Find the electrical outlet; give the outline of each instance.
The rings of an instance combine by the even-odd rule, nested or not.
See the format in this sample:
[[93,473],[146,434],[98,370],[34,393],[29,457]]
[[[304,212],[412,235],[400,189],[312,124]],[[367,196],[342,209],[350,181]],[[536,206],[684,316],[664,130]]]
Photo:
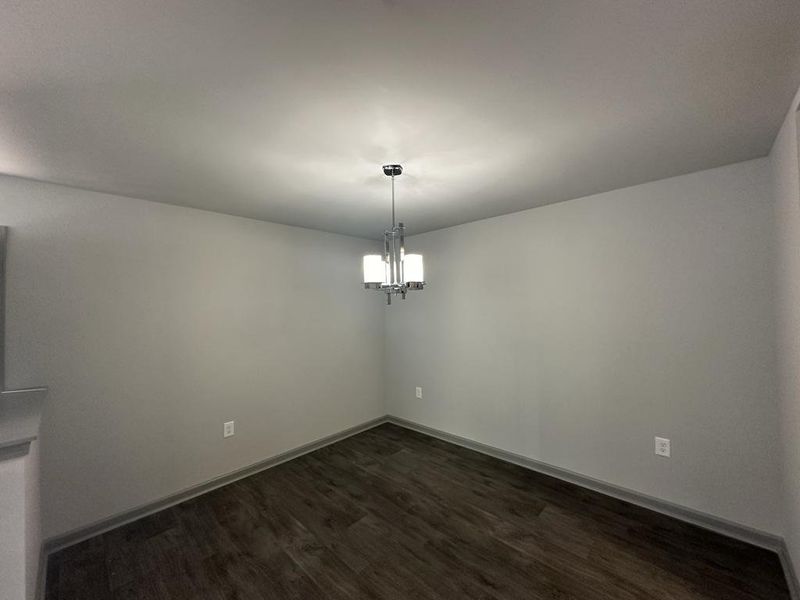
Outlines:
[[416,387],[415,394],[416,394],[416,398],[421,399],[422,399],[422,387]]
[[223,435],[225,438],[233,436],[235,432],[234,427],[235,422],[234,421],[230,421],[224,423]]
[[670,439],[658,437],[655,437],[655,455],[661,456],[669,458],[671,455]]

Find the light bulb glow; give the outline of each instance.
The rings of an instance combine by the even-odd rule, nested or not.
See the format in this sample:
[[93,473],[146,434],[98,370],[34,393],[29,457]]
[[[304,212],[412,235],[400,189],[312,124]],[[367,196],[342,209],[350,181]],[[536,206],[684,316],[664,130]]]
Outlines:
[[363,258],[363,282],[366,284],[385,283],[386,279],[386,265],[381,255],[365,255]]
[[406,283],[420,283],[424,282],[424,273],[423,256],[420,254],[406,254],[404,258],[404,278]]

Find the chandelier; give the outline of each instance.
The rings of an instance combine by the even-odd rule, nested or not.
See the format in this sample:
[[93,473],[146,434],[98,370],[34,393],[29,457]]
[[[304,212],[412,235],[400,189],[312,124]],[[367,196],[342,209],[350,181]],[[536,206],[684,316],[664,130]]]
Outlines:
[[392,195],[392,228],[384,230],[384,250],[383,255],[374,254],[363,256],[363,279],[365,289],[377,290],[386,294],[387,304],[391,304],[392,295],[400,295],[404,300],[409,290],[422,290],[425,284],[424,280],[423,259],[422,254],[405,254],[404,224],[395,222],[395,188],[394,183],[395,177],[402,173],[402,165],[383,165],[384,174],[391,177]]

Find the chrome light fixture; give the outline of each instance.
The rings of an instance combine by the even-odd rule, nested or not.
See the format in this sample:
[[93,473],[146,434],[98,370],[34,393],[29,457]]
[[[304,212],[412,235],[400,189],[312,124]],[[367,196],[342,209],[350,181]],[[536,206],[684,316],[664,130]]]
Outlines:
[[384,255],[375,254],[363,256],[363,279],[365,289],[377,290],[386,294],[387,304],[391,304],[392,295],[400,295],[404,300],[409,290],[422,290],[425,284],[424,277],[423,258],[421,254],[405,254],[404,224],[395,222],[395,176],[399,176],[402,172],[402,165],[383,165],[384,174],[391,177],[392,193],[392,228],[384,230]]

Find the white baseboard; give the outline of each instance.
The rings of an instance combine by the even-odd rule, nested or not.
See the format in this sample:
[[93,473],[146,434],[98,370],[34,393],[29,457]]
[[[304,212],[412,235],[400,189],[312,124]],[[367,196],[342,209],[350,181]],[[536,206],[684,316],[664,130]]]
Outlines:
[[48,556],[54,552],[228,484],[313,451],[387,422],[428,435],[561,480],[607,495],[766,549],[777,553],[781,561],[790,591],[793,600],[800,600],[800,586],[786,545],[782,537],[745,526],[699,511],[653,497],[491,446],[394,416],[386,415],[347,429],[181,491],[161,499],[46,540],[42,547],[36,598],[43,600]]
[[618,486],[520,455],[398,417],[388,415],[387,419],[390,423],[428,435],[561,480],[631,503],[677,519],[777,553],[781,561],[790,591],[793,600],[800,600],[800,587],[785,543],[782,537],[746,526],[699,511]]
[[218,488],[234,482],[357,434],[386,422],[387,418],[382,416],[287,451],[245,467],[190,487],[160,499],[59,535],[47,539],[43,542],[39,567],[36,598],[43,600],[46,582],[47,560],[52,553],[90,538],[170,507]]
[[699,526],[778,553],[783,539],[778,536],[745,526],[676,504],[618,486],[536,460],[398,417],[388,416],[389,422],[493,457],[598,492]]

